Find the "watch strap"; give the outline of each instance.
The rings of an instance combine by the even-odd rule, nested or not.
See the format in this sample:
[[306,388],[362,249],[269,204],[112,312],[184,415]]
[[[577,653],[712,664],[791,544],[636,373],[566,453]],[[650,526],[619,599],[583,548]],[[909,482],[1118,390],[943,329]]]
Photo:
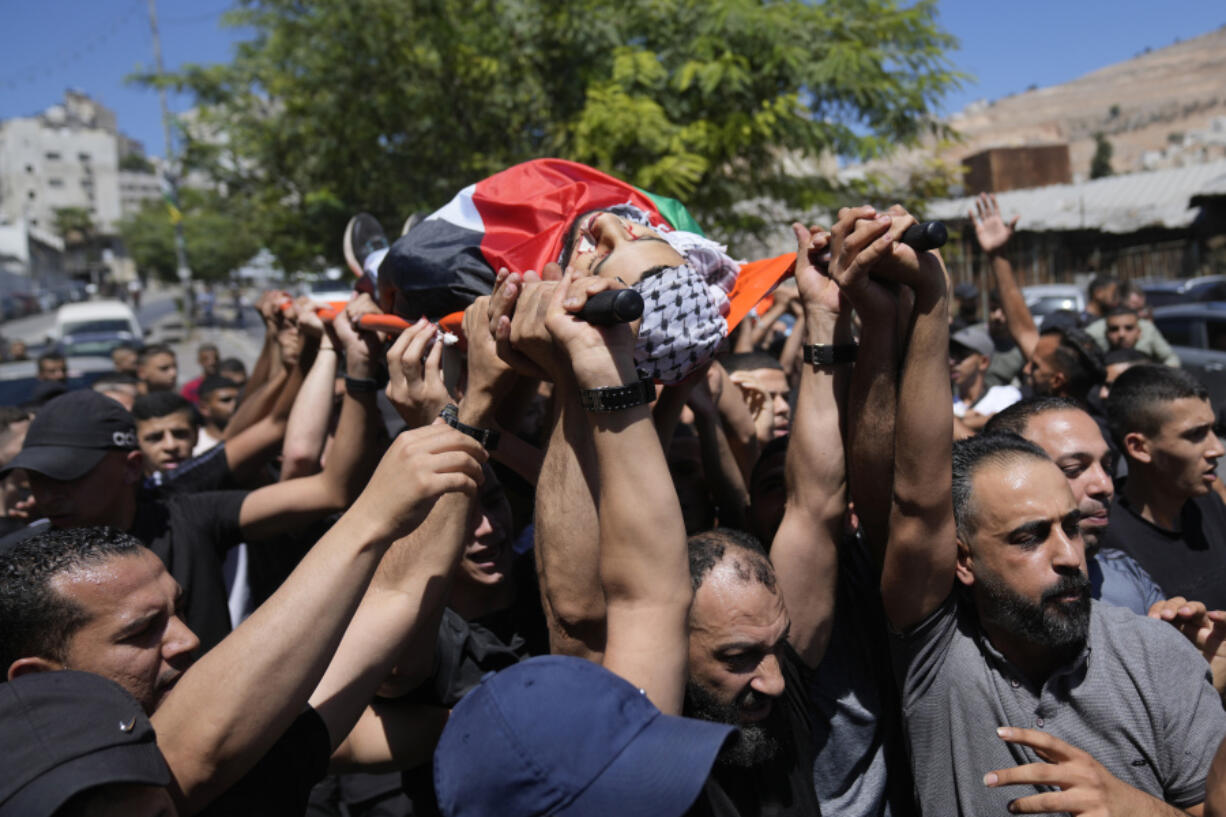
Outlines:
[[643,378],[632,383],[620,386],[582,389],[579,394],[581,403],[586,410],[596,412],[606,412],[617,411],[648,404],[654,400],[656,395],[653,381],[649,378]]
[[486,429],[466,424],[458,420],[458,407],[452,403],[448,403],[441,411],[439,415],[449,426],[478,441],[487,451],[492,452],[496,449],[500,440],[500,432],[496,429]]
[[858,344],[851,343],[849,344],[812,344],[803,346],[803,359],[806,364],[819,365],[831,365],[855,362],[857,356]]

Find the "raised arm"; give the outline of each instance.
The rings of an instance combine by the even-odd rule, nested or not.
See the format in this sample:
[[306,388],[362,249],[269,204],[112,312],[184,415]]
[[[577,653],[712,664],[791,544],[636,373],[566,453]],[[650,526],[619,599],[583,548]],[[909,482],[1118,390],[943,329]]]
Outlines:
[[[347,388],[343,401],[335,439],[324,469],[321,473],[268,486],[251,492],[244,501],[240,513],[240,525],[246,539],[258,539],[345,509],[356,499],[378,460],[381,447],[382,420],[376,402],[374,389]],[[343,311],[334,321],[338,336],[345,348],[347,368],[351,380],[373,380],[374,368],[372,357],[374,338],[370,333],[359,333],[354,327],[356,316]],[[350,308],[359,312],[364,308],[361,303],[350,302]]]
[[1031,359],[1039,338],[1039,334],[1029,309],[1026,304],[1010,263],[1004,253],[1004,249],[1011,237],[1018,220],[1016,215],[1007,225],[1001,215],[995,196],[990,194],[980,194],[974,210],[969,211],[979,245],[988,257],[1009,332],[1027,360]]
[[287,580],[253,615],[185,672],[152,717],[161,750],[172,771],[182,812],[191,814],[247,771],[301,712],[328,665],[382,555],[391,544],[415,528],[441,494],[475,492],[485,455],[475,441],[444,425],[401,435],[388,451],[366,489],[349,510],[307,554]]
[[498,341],[500,356],[522,374],[547,378],[554,383],[555,417],[537,483],[535,517],[535,552],[543,605],[550,633],[550,651],[600,661],[605,645],[605,601],[600,589],[598,566],[599,539],[595,497],[598,490],[591,433],[569,365],[559,365],[555,358],[553,341],[544,327],[550,289],[535,282],[526,283],[517,273],[501,277],[490,303],[491,328]]
[[[587,412],[586,418],[593,441],[599,478],[599,574],[606,607],[606,636],[603,666],[642,689],[650,700],[665,714],[681,714],[687,673],[688,645],[687,619],[691,596],[686,536],[679,503],[649,408],[643,405],[617,411]],[[631,384],[638,379],[634,363],[634,336],[626,324],[600,329],[573,316],[592,293],[618,286],[609,280],[590,277],[575,279],[569,271],[553,294],[545,324],[557,342],[565,348],[578,386],[583,390]]]
[[[315,304],[301,298],[296,304],[300,323],[304,330],[318,335],[319,345],[313,362],[284,421],[281,481],[318,473],[333,410],[335,381],[339,366],[340,351],[334,334],[314,312]],[[276,423],[279,413],[275,409],[270,420]]]
[[894,628],[904,629],[918,623],[945,600],[953,585],[956,549],[952,502],[952,440],[949,416],[944,407],[952,402],[948,366],[948,312],[946,278],[940,258],[933,252],[917,254],[900,241],[901,235],[915,220],[897,207],[889,214],[848,225],[843,220],[836,227],[833,251],[851,279],[871,272],[905,285],[915,293],[898,396],[894,452],[893,504],[881,583],[886,614]]
[[[821,661],[831,632],[837,575],[837,550],[846,508],[846,479],[841,429],[849,367],[845,364],[822,365],[802,363],[795,410],[786,459],[787,507],[769,552],[791,619],[790,642],[807,666],[816,667]],[[828,235],[793,224],[798,246],[795,275],[804,311],[804,344],[841,345],[851,342],[850,311],[841,309],[839,289],[834,281],[818,269],[819,258],[826,250]]]

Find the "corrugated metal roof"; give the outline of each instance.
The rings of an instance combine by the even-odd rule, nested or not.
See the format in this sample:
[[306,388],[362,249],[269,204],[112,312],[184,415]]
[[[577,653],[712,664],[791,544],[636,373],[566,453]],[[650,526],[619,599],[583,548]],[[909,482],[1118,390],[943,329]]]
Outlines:
[[[1219,195],[1226,192],[1226,160],[1194,166],[1115,176],[1074,184],[1058,185],[997,193],[997,199],[1004,217],[1020,216],[1018,229],[1028,231],[1060,231],[1092,229],[1113,233],[1129,233],[1148,227],[1183,228],[1193,222],[1201,209],[1190,202],[1196,195]],[[974,201],[972,197],[931,202],[924,213],[929,219],[965,220]]]

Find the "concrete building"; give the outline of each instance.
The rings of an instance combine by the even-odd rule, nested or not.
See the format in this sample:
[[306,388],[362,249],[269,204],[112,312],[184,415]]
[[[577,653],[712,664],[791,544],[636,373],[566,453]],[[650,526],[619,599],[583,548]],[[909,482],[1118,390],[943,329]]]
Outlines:
[[111,234],[128,206],[138,208],[140,201],[158,194],[155,175],[120,171],[120,161],[125,155],[142,153],[141,145],[119,133],[114,113],[83,93],[68,90],[62,103],[51,106],[36,116],[10,119],[0,123],[0,222],[13,224],[23,222],[38,230],[54,231],[56,209],[77,207],[89,212],[99,233]]

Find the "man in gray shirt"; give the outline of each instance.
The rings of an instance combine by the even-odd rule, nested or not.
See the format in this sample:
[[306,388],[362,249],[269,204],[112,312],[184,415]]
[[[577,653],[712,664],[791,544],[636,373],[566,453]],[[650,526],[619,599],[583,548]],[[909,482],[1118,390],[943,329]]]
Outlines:
[[1077,504],[1063,474],[1038,447],[1013,435],[984,435],[958,444],[956,464],[945,414],[931,411],[932,401],[950,388],[947,366],[940,353],[948,347],[946,278],[939,257],[895,244],[885,253],[876,241],[837,279],[844,291],[867,285],[867,274],[893,279],[915,291],[915,301],[898,389],[890,524],[881,580],[883,607],[895,635],[892,646],[920,806],[925,815],[1002,815],[1012,811],[1172,815],[1180,809],[1200,810],[1210,762],[1226,731],[1226,719],[1202,658],[1169,624],[1091,602]]

